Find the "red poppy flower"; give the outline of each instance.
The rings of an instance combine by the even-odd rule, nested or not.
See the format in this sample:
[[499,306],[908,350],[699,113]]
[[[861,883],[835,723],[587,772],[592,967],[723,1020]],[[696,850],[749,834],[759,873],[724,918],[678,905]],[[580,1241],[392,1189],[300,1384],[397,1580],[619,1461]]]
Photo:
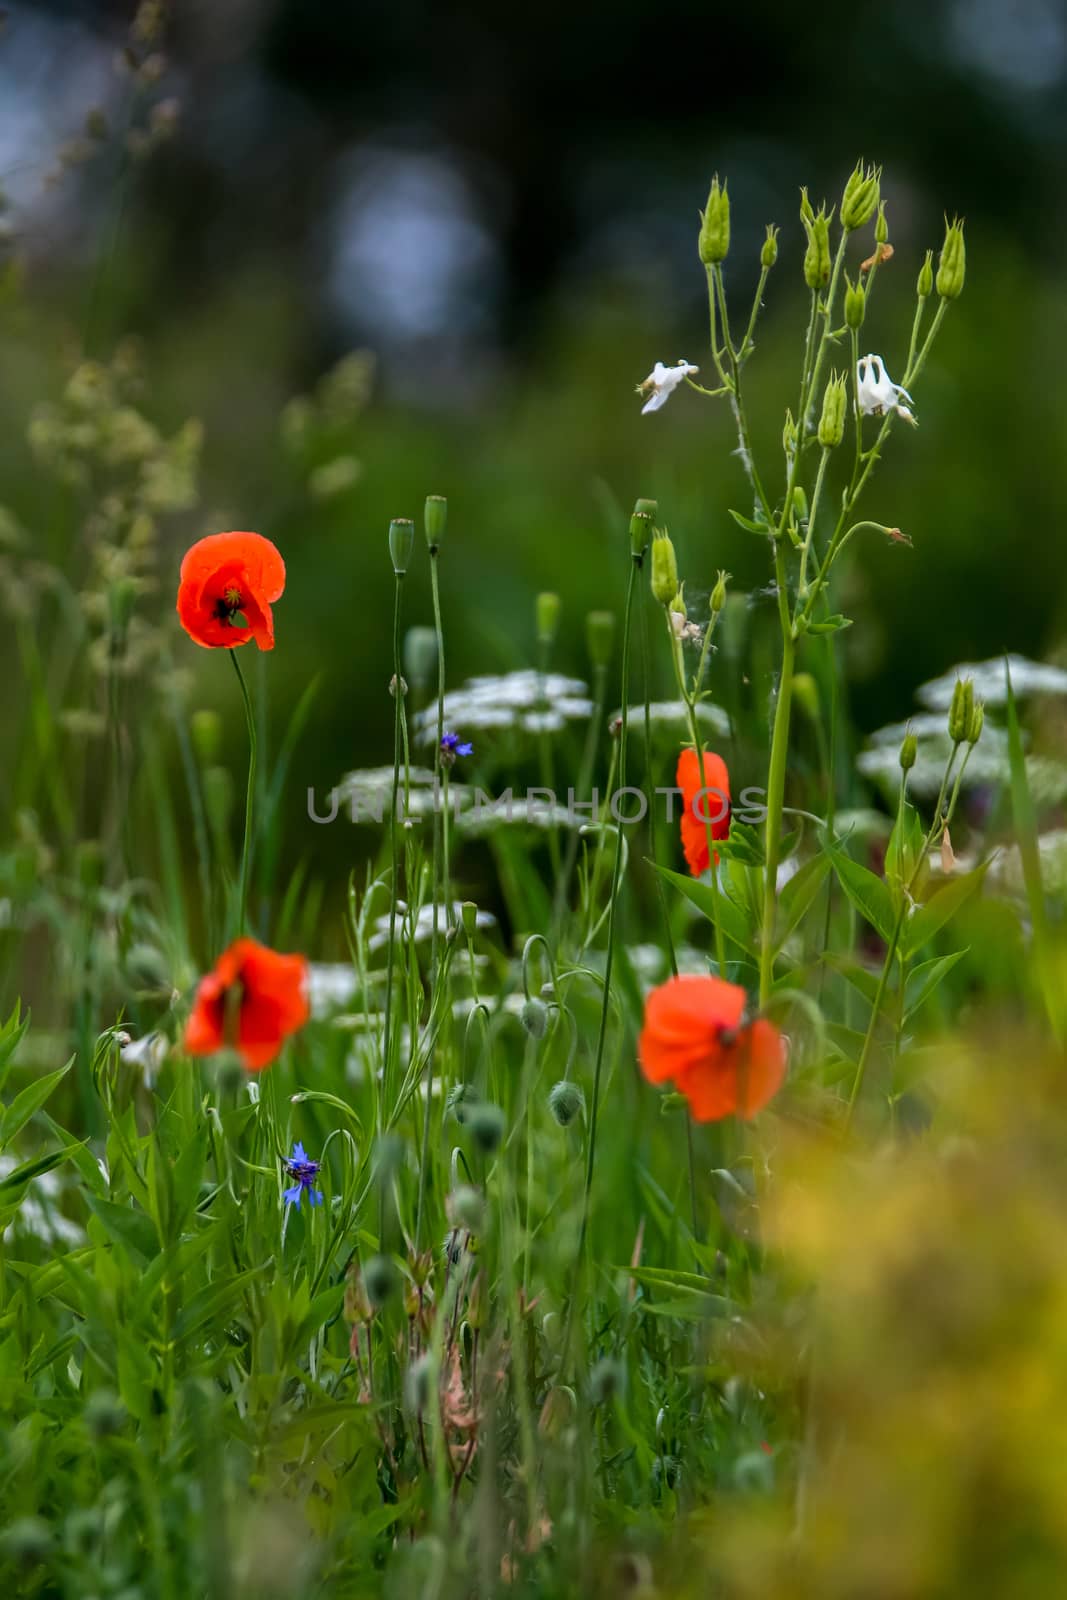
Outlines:
[[254,638],[260,649],[269,650],[275,645],[271,604],[281,596],[285,585],[285,565],[274,543],[256,533],[232,531],[205,536],[188,550],[181,565],[177,609],[183,627],[194,641],[207,648],[232,648]]
[[676,781],[682,792],[684,809],[681,821],[681,840],[687,864],[692,875],[698,877],[709,868],[708,822],[712,840],[727,838],[730,828],[730,796],[728,771],[725,762],[716,753],[705,751],[703,757],[703,784],[700,778],[700,767],[695,750],[689,748],[682,750],[678,763]]
[[219,958],[213,971],[201,979],[185,1032],[184,1049],[191,1055],[207,1055],[230,1045],[239,1052],[248,1071],[259,1071],[276,1058],[286,1037],[301,1027],[308,1018],[308,967],[301,955],[281,955],[249,938],[239,938]]
[[644,1075],[653,1083],[672,1081],[687,1100],[695,1121],[715,1121],[734,1113],[750,1118],[774,1096],[784,1079],[787,1047],[777,1027],[763,1019],[744,1024],[745,989],[713,976],[685,975],[674,977],[652,991],[646,1002],[644,1025],[638,1041],[638,1055]]

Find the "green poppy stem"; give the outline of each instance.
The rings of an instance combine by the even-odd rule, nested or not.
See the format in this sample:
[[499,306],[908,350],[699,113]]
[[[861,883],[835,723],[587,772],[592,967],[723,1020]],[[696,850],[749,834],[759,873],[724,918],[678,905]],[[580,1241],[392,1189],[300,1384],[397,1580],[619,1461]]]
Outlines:
[[235,648],[231,647],[228,651],[237,677],[244,706],[249,742],[249,764],[246,793],[245,818],[235,924],[235,937],[242,935],[246,928],[247,900],[254,821],[254,801],[256,780],[258,740],[253,709],[245,678]]

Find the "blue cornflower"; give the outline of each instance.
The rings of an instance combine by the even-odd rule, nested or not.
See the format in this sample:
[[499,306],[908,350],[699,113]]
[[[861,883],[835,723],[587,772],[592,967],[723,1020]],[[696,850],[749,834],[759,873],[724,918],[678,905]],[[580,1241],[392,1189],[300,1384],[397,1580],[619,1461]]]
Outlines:
[[296,1180],[291,1187],[283,1191],[283,1199],[287,1207],[294,1203],[299,1210],[303,1191],[308,1191],[309,1202],[312,1206],[322,1204],[323,1198],[322,1192],[312,1187],[320,1169],[320,1163],[310,1160],[301,1142],[294,1143],[292,1156],[285,1163],[287,1174]]
[[441,749],[446,755],[463,757],[470,756],[473,752],[473,744],[469,742],[462,742],[459,735],[453,732],[445,732],[441,740]]

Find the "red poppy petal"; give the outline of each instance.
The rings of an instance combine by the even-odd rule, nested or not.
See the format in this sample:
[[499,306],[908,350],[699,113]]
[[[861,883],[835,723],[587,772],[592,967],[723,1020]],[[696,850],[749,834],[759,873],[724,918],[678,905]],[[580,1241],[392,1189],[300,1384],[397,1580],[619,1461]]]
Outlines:
[[757,1019],[740,1036],[737,1046],[738,1059],[737,1064],[738,1100],[743,1116],[750,1117],[763,1108],[780,1088],[785,1076],[787,1061],[786,1043],[778,1029],[766,1019]]
[[728,1059],[728,1052],[721,1052],[677,1081],[677,1088],[686,1097],[692,1117],[699,1122],[717,1121],[732,1114],[736,1108],[736,1077]]

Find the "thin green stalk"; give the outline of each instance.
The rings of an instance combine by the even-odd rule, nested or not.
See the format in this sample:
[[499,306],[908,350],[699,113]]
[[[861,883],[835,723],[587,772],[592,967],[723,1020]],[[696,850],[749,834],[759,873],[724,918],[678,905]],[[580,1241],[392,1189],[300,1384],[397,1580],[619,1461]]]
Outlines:
[[[448,858],[448,779],[445,771],[442,794],[442,744],[444,732],[444,713],[445,671],[443,645],[443,633],[438,580],[438,546],[430,546],[432,596],[437,654],[437,718],[434,756],[432,874],[432,925],[430,975],[431,988],[438,980],[439,903],[443,901],[446,911],[446,926],[452,925],[452,899]],[[420,1248],[432,1117],[432,1056],[427,1061],[425,1083],[425,1102],[422,1131],[415,1232],[416,1251]]]
[[[602,1000],[594,1067],[584,1190],[575,1272],[581,1276],[588,1225],[595,1160],[601,1080],[610,1006],[612,969],[623,850],[623,824],[618,825],[612,875]],[[621,676],[621,710],[622,724],[619,736],[619,788],[625,788],[631,620],[635,585],[640,568],[636,558],[631,561],[626,594],[623,629]],[[578,1298],[574,1293],[568,1313],[568,1336],[574,1302]],[[568,1344],[565,1339],[562,1359],[567,1360]]]
[[785,599],[785,568],[783,551],[779,540],[776,546],[776,569],[780,608],[784,606],[783,635],[783,652],[772,738],[767,799],[764,896],[760,962],[760,1007],[767,1005],[773,980],[775,917],[777,898],[777,877],[790,723],[795,653],[795,642]]
[[[645,784],[649,810],[649,835],[651,860],[655,866],[658,860],[655,794],[653,783],[651,721],[649,705],[651,692],[648,607],[644,604],[641,608],[642,634],[642,662],[645,751]],[[663,877],[655,872],[656,886],[662,914],[670,967],[673,976],[678,976],[678,965],[671,924],[668,899]]]
[[[704,750],[694,701],[686,685],[681,644],[674,633],[670,611],[664,608],[670,650],[678,688],[686,707],[691,739],[697,759],[702,789],[704,776]],[[725,975],[725,952],[724,937],[719,910],[719,887],[715,864],[715,854],[710,811],[705,803],[703,819],[697,811],[698,820],[704,820],[709,854],[709,868],[712,890],[716,959],[720,976]]]
[[401,715],[402,711],[400,641],[400,617],[403,574],[396,572],[394,584],[393,645],[394,743],[393,774],[391,794],[390,830],[391,866],[389,934],[388,932],[385,1016],[383,1047],[383,1103],[387,1108],[390,1069],[395,954],[396,912],[398,889],[399,861],[397,813],[399,796],[402,737]]
[[237,899],[236,936],[244,933],[246,925],[248,882],[253,836],[258,740],[254,713],[245,678],[237,654],[237,647],[231,647],[228,652],[238,680],[245,711],[249,743],[249,763],[247,784],[244,829]]
[[[709,272],[709,296],[712,301],[711,321],[714,334],[714,306],[717,299],[723,330],[724,348],[730,366],[729,383],[730,401],[738,434],[741,458],[754,493],[768,523],[773,520],[771,506],[760,479],[752,450],[750,434],[741,391],[741,363],[730,338],[727,305],[721,267],[717,263]],[[720,376],[726,381],[720,365]]]

